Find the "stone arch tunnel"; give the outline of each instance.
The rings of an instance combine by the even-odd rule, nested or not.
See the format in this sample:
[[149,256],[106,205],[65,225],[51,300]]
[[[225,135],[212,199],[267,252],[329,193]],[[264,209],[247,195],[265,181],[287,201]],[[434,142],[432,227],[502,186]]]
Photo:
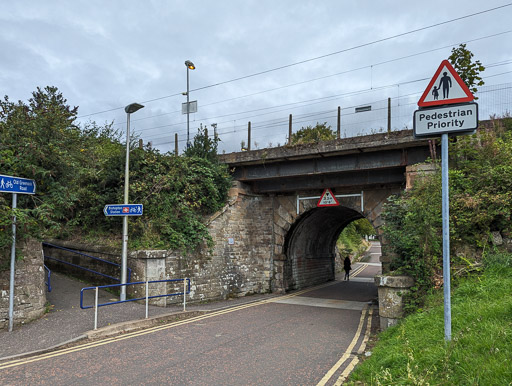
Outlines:
[[[266,246],[270,247],[266,256],[263,247],[260,260],[270,259],[267,265],[271,291],[278,292],[302,288],[334,279],[334,261],[336,239],[344,227],[352,221],[365,216],[373,226],[382,246],[381,264],[383,272],[388,272],[392,256],[388,251],[387,243],[382,237],[383,221],[381,217],[383,206],[389,196],[400,192],[410,184],[417,172],[415,166],[430,157],[431,147],[427,141],[414,138],[410,130],[334,140],[320,143],[290,146],[222,155],[221,160],[229,166],[233,176],[241,191],[246,191],[244,200],[259,200],[258,216],[252,215],[251,226],[255,226],[255,220],[261,221],[255,230],[250,232],[251,238],[261,232],[260,240],[268,240]],[[326,188],[330,188],[334,194],[347,195],[364,192],[364,208],[359,200],[345,201],[337,208],[317,208],[314,200],[299,202],[298,197],[319,195]],[[271,221],[266,223],[263,214],[269,208]]]
[[285,290],[298,289],[335,279],[335,272],[336,242],[339,235],[347,225],[353,221],[364,217],[359,211],[343,206],[323,208],[314,208],[305,213],[292,225],[285,238],[284,251],[286,258],[284,266],[284,283]]

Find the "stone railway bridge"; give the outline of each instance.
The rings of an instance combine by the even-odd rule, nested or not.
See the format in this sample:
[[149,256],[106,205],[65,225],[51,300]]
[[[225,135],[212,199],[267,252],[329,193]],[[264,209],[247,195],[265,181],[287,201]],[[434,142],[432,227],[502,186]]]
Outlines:
[[[210,225],[213,234],[217,234],[216,242],[225,246],[223,252],[237,259],[247,260],[247,267],[260,267],[265,274],[262,280],[268,279],[269,290],[279,292],[306,287],[334,279],[334,264],[336,240],[341,232],[351,221],[366,217],[374,227],[383,247],[381,260],[384,272],[389,270],[390,254],[386,252],[386,241],[382,237],[382,207],[388,197],[403,190],[422,167],[414,166],[431,157],[429,141],[415,139],[411,130],[397,132],[335,140],[316,144],[308,144],[227,154],[221,156],[221,162],[228,164],[235,181],[230,192],[231,202],[229,215],[215,225],[215,218]],[[348,195],[339,199],[341,206],[316,208],[317,201],[319,197],[325,188],[329,188],[337,195]]]
[[[129,254],[128,265],[133,270],[132,281],[171,279],[187,277],[192,279],[191,301],[197,301],[241,296],[253,293],[275,292],[280,293],[329,281],[335,278],[335,246],[339,234],[351,221],[366,217],[374,227],[383,247],[382,265],[384,273],[389,269],[390,255],[386,253],[386,242],[382,237],[382,207],[388,197],[403,190],[419,168],[413,165],[424,162],[431,154],[428,140],[415,140],[410,130],[383,134],[335,140],[312,145],[308,144],[227,154],[221,156],[221,161],[228,164],[234,179],[228,202],[223,209],[208,219],[208,230],[214,242],[212,248],[201,248],[185,257],[176,251],[134,251]],[[120,262],[120,251],[94,246],[57,241],[61,246],[77,250],[111,261]],[[316,208],[318,198],[325,188],[329,188],[337,195],[352,195],[340,198],[340,207]],[[75,255],[65,256],[68,252],[45,246],[45,254],[84,266],[88,264]],[[150,295],[179,292],[163,283],[150,288]],[[160,298],[151,303],[163,305],[173,299]]]

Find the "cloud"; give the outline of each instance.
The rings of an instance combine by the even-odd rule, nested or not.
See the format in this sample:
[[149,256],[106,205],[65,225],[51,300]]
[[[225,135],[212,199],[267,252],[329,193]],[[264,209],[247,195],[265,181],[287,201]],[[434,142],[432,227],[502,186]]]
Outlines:
[[[500,5],[499,1],[477,2],[435,0],[421,4],[410,2],[271,1],[267,0],[238,2],[198,0],[194,2],[172,1],[61,1],[43,2],[32,1],[4,3],[0,19],[2,23],[0,77],[2,92],[12,99],[28,99],[37,86],[56,85],[72,105],[80,105],[79,115],[87,115],[83,120],[115,121],[121,128],[126,119],[122,106],[135,101],[142,102],[162,98],[149,103],[133,117],[135,130],[147,141],[161,142],[161,151],[173,149],[174,132],[183,139],[186,132],[185,118],[180,111],[185,98],[181,94],[186,88],[185,60],[191,59],[198,68],[190,73],[190,87],[195,89],[339,51]],[[288,114],[297,115],[297,127],[330,119],[339,106],[346,108],[346,121],[354,120],[353,106],[370,102],[386,101],[389,96],[397,103],[399,97],[413,106],[407,95],[422,91],[423,84],[406,82],[431,76],[440,62],[449,55],[450,48],[387,63],[380,63],[424,51],[506,30],[512,11],[510,7],[323,58],[261,75],[193,92],[190,98],[198,100],[199,111],[191,117],[194,130],[201,124],[218,123],[218,130],[223,134],[221,148],[230,151],[238,149],[249,120],[253,123],[255,140],[262,143],[286,141]],[[510,34],[468,44],[479,60],[489,63],[510,59],[505,49],[509,44]],[[360,125],[379,126],[378,119]],[[410,112],[404,110],[402,114],[404,124]],[[510,77],[503,76],[493,81],[507,81]],[[121,107],[105,113],[88,115]]]

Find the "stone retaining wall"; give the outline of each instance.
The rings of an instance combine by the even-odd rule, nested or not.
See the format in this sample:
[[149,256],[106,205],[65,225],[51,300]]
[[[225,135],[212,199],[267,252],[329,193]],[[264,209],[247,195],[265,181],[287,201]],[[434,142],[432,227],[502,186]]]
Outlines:
[[[24,257],[16,260],[15,267],[14,313],[14,325],[24,324],[29,321],[37,318],[44,314],[45,310],[46,296],[45,274],[41,243],[34,240],[30,240],[19,244],[18,254]],[[0,328],[7,328],[9,323],[8,317],[9,305],[10,271],[8,270],[0,272]]]
[[[128,252],[128,267],[132,269],[132,282],[136,281],[191,278],[191,291],[189,301],[205,301],[270,292],[272,269],[273,221],[273,212],[272,197],[264,197],[252,195],[245,190],[241,184],[237,184],[230,192],[230,201],[224,208],[209,219],[208,226],[214,245],[210,251],[205,244],[187,256],[177,251],[155,250],[143,250]],[[119,263],[120,252],[112,249],[68,242],[52,241],[52,243]],[[80,256],[60,249],[45,247],[45,253],[61,259],[92,268]],[[149,295],[183,292],[183,283],[155,283],[150,285]],[[127,294],[136,297],[145,297],[145,286],[139,285],[127,287]],[[150,303],[160,305],[182,301],[182,296],[154,299]],[[92,279],[85,271],[74,271],[75,275],[83,275],[83,279]],[[70,270],[66,265],[53,263],[55,269]],[[100,278],[94,277],[94,283],[102,284]]]
[[[116,281],[89,271],[77,268],[71,265],[62,262],[65,262],[83,267],[93,271],[102,273],[116,278],[120,277],[120,268],[101,261],[93,259],[85,255],[88,255],[114,263],[121,264],[121,251],[114,248],[60,240],[49,240],[43,246],[45,256],[53,258],[51,259],[46,259],[46,264],[51,270],[55,270],[81,279],[96,285],[116,284]],[[52,245],[78,251],[84,255],[74,253],[60,248],[52,247]]]

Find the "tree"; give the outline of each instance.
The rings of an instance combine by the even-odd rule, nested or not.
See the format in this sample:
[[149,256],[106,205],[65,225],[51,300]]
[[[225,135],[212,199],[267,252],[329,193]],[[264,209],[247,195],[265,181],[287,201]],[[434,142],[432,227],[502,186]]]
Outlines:
[[[37,221],[39,230],[50,233],[61,227],[61,222],[69,220],[72,214],[72,209],[78,198],[71,187],[75,185],[76,176],[80,174],[83,167],[79,155],[81,150],[80,130],[74,124],[78,107],[71,108],[56,87],[45,87],[44,89],[38,88],[26,104],[21,101],[14,103],[10,101],[7,96],[0,103],[0,169],[3,173],[37,180],[37,195],[28,197],[20,197],[20,208],[25,208],[26,212],[20,212],[20,216]],[[6,214],[5,208],[1,211]]]
[[485,84],[479,74],[486,69],[479,60],[473,62],[472,59],[474,55],[471,51],[466,48],[466,44],[461,44],[456,48],[452,48],[452,52],[448,59],[461,78],[474,95],[477,91],[477,86],[481,86]]
[[313,128],[311,125],[303,128],[292,134],[291,140],[291,144],[317,143],[321,141],[325,141],[332,140],[336,138],[336,134],[331,130],[331,126],[325,122],[321,124],[317,123]]
[[199,129],[198,127],[198,133],[196,134],[190,147],[189,147],[184,151],[184,155],[188,157],[196,157],[206,159],[212,162],[218,162],[217,157],[218,142],[221,140],[216,136],[212,138],[209,137],[207,127],[203,128],[202,123]]
[[[97,243],[120,244],[120,220],[103,216],[102,210],[105,203],[122,202],[125,155],[125,145],[120,142],[121,134],[110,125],[99,126],[92,122],[80,127],[75,124],[77,108],[71,108],[55,86],[36,90],[27,102],[12,103],[7,97],[0,101],[0,170],[2,174],[34,179],[37,187],[35,195],[19,195],[16,213],[20,239],[25,237],[50,238],[87,237]],[[180,249],[190,251],[203,242],[212,243],[203,219],[224,206],[231,183],[227,167],[216,159],[218,138],[209,139],[206,128],[201,128],[186,156],[161,155],[156,149],[132,147],[130,162],[130,199],[145,206],[144,216],[132,221],[130,242],[132,247]],[[8,266],[5,256],[11,243],[10,226],[13,213],[8,195],[0,193],[0,271]]]

